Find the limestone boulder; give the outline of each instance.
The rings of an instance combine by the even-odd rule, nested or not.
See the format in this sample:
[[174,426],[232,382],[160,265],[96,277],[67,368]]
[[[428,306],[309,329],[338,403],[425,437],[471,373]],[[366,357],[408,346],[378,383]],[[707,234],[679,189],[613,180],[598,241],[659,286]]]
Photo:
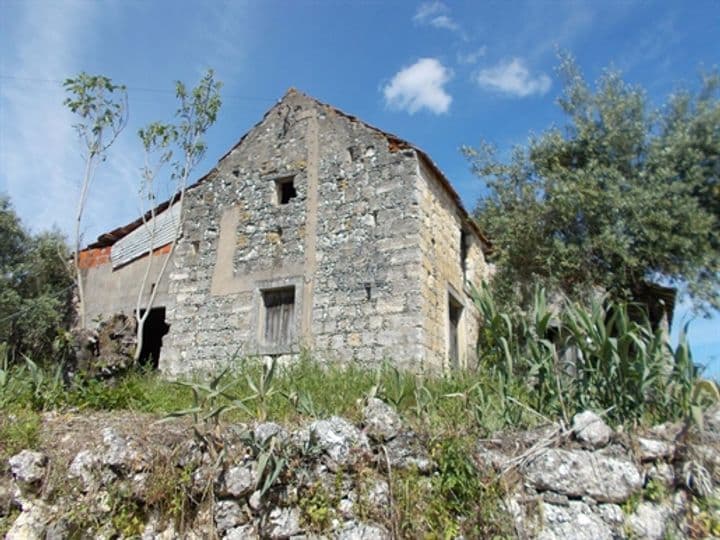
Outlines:
[[661,459],[671,458],[675,451],[675,444],[661,440],[643,437],[637,437],[639,457],[643,461],[655,461]]
[[351,521],[344,524],[341,529],[337,532],[337,540],[390,540],[390,535],[381,525]]
[[228,497],[241,498],[250,495],[256,487],[257,479],[257,474],[255,468],[251,463],[247,465],[232,467],[225,472],[219,491],[219,495]]
[[244,524],[248,521],[247,517],[239,503],[232,500],[223,500],[215,503],[214,510],[214,517],[217,530],[221,534],[228,530]]
[[673,514],[670,507],[648,502],[641,502],[634,513],[628,517],[627,522],[628,529],[632,534],[632,538],[636,538],[639,540],[662,540],[665,536],[667,522]]
[[21,489],[29,489],[34,488],[40,485],[45,476],[48,459],[44,454],[26,449],[11,457],[8,461],[13,478]]
[[272,540],[282,540],[290,538],[297,535],[302,532],[300,521],[300,510],[296,507],[290,508],[275,508],[269,513],[266,525],[262,535]]
[[643,485],[642,475],[633,462],[624,458],[607,456],[583,450],[572,451],[560,449],[549,449],[525,465],[522,471],[527,483],[539,491],[552,491],[572,497],[590,497],[599,502],[623,503],[633,494],[641,490]]

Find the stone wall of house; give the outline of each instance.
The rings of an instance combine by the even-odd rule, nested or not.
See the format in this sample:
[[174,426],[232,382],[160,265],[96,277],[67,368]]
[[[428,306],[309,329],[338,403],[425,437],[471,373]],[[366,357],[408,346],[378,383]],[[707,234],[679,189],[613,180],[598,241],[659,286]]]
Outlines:
[[[305,345],[321,357],[375,363],[387,357],[401,364],[414,364],[422,357],[419,271],[421,255],[418,240],[420,210],[415,188],[416,155],[412,150],[391,151],[385,135],[301,94],[291,91],[219,164],[205,180],[187,192],[185,202],[186,222],[169,277],[169,292],[175,301],[168,309],[169,334],[165,338],[160,367],[170,373],[209,368],[230,359],[235,351],[245,354],[296,354]],[[272,346],[263,341],[263,290],[291,286],[295,288],[294,337],[291,346]],[[297,195],[285,204],[278,203],[278,182],[291,178]]]
[[[479,314],[472,301],[469,284],[477,285],[488,276],[488,268],[483,253],[482,241],[472,229],[467,225],[456,204],[433,176],[434,172],[420,161],[417,177],[418,189],[420,193],[421,224],[420,245],[422,255],[421,288],[424,354],[428,364],[437,367],[471,367],[475,364],[477,338],[480,321]],[[463,307],[458,328],[458,366],[452,366],[449,357],[449,307],[451,300]],[[461,242],[465,242],[465,251],[461,250]],[[463,255],[465,260],[463,269]]]

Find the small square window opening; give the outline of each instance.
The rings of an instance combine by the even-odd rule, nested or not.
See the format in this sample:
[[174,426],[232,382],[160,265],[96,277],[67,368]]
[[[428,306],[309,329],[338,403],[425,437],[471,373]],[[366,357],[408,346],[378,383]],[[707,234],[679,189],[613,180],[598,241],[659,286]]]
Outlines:
[[293,199],[297,197],[297,191],[294,184],[294,177],[285,177],[287,178],[282,178],[275,181],[276,185],[276,200],[279,205],[286,205]]

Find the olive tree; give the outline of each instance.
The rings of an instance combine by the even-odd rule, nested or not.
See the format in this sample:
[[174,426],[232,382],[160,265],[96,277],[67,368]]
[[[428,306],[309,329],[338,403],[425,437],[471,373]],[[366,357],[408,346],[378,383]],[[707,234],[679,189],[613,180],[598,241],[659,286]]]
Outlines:
[[554,127],[530,138],[526,145],[514,148],[508,160],[500,160],[493,146],[485,142],[476,148],[463,148],[476,174],[488,183],[489,195],[479,201],[475,217],[494,241],[497,270],[495,289],[513,303],[527,300],[536,282],[576,298],[598,288],[621,300],[633,300],[646,283],[679,285],[690,297],[697,309],[704,312],[720,306],[720,113],[718,74],[704,76],[697,92],[684,90],[672,95],[662,107],[653,108],[642,88],[626,83],[616,71],[605,71],[594,88],[586,82],[573,58],[563,54],[559,68],[565,89],[557,102],[568,121],[563,128]]

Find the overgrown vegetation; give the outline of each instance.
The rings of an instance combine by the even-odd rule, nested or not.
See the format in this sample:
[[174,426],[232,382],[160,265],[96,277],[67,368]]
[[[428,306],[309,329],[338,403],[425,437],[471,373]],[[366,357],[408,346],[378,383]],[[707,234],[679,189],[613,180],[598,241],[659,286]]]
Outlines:
[[[388,508],[373,508],[363,494],[364,470],[338,471],[337,486],[311,485],[300,490],[297,501],[308,529],[322,532],[338,514],[340,487],[349,473],[358,489],[357,516],[385,522],[398,537],[510,537],[513,533],[502,502],[505,491],[495,472],[481,470],[472,457],[476,439],[500,429],[529,427],[561,418],[567,422],[575,412],[587,408],[603,411],[614,424],[646,424],[672,419],[692,419],[694,409],[720,397],[715,383],[700,380],[685,340],[672,351],[661,331],[653,331],[647,319],[629,317],[627,305],[608,300],[585,307],[570,302],[556,312],[547,305],[543,289],[535,289],[532,308],[523,312],[503,312],[485,287],[474,298],[486,322],[479,348],[480,360],[476,370],[423,375],[401,371],[388,361],[376,369],[316,363],[307,352],[295,363],[284,366],[240,358],[228,358],[226,369],[209,380],[199,376],[172,383],[149,371],[132,371],[112,382],[77,377],[65,382],[61,369],[44,369],[28,359],[0,370],[0,435],[2,456],[37,445],[41,411],[60,409],[135,410],[159,416],[188,416],[200,445],[218,465],[224,458],[222,423],[271,420],[292,425],[335,414],[359,421],[363,402],[368,396],[378,396],[401,412],[406,422],[424,439],[438,470],[429,477],[413,469],[386,470],[391,500]],[[158,466],[149,506],[181,526],[204,499],[191,496],[191,471],[168,462]],[[261,444],[250,437],[244,442],[257,465],[257,489],[271,497],[273,485],[301,474],[302,456],[288,455],[270,439]],[[113,493],[113,530],[136,535],[150,507],[138,507],[129,493]],[[692,518],[699,530],[715,530],[709,511]],[[651,482],[643,494],[648,501],[664,497],[664,492]],[[81,511],[74,526],[84,528]]]
[[556,313],[548,306],[543,289],[536,289],[531,310],[507,313],[499,308],[487,288],[476,292],[476,304],[486,321],[479,345],[479,363],[476,370],[422,375],[399,370],[388,361],[376,370],[349,365],[321,365],[306,352],[297,362],[283,367],[241,358],[226,359],[227,369],[210,383],[199,376],[175,384],[150,371],[134,370],[111,383],[80,377],[65,382],[60,365],[46,370],[27,358],[21,365],[6,365],[0,372],[0,406],[42,411],[72,407],[102,410],[125,409],[159,414],[192,415],[207,435],[222,417],[233,420],[271,420],[288,422],[337,414],[356,421],[360,415],[360,403],[366,395],[377,395],[400,411],[422,432],[487,433],[507,427],[529,427],[558,417],[568,421],[574,413],[589,408],[604,412],[613,423],[646,423],[692,416],[694,406],[703,404],[717,392],[716,384],[701,380],[684,336],[673,351],[661,330],[653,330],[646,318],[631,318],[626,304],[609,301],[593,303],[589,308],[572,302]]
[[8,198],[0,195],[0,345],[4,344],[6,349],[0,352],[0,361],[6,358],[11,363],[27,355],[32,358],[51,358],[55,356],[54,349],[71,317],[72,278],[67,263],[69,253],[61,234],[55,230],[34,235],[24,227],[14,210]]

